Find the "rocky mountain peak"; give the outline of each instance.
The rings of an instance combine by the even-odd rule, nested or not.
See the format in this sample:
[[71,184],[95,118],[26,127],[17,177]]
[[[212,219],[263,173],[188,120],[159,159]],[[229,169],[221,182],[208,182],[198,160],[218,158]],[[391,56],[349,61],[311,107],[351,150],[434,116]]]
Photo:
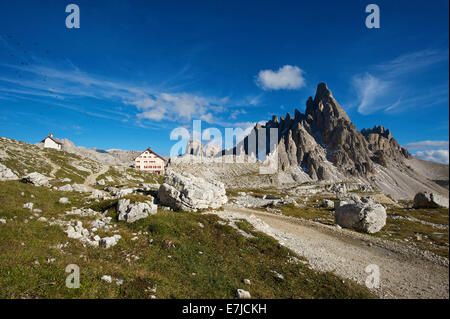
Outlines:
[[188,154],[197,156],[202,155],[204,151],[204,147],[203,143],[199,140],[194,138],[190,138],[186,146],[185,154]]
[[389,129],[385,129],[382,125],[377,126],[375,125],[373,129],[362,129],[361,132],[366,137],[371,134],[377,134],[385,138],[389,139],[393,138]]
[[360,133],[364,136],[368,143],[368,148],[375,154],[372,158],[375,162],[381,165],[385,166],[386,159],[385,158],[386,156],[397,161],[401,161],[406,158],[410,158],[411,154],[404,148],[400,146],[389,130],[380,125],[381,126],[375,126],[371,129],[362,129]]
[[332,93],[328,88],[326,83],[324,82],[322,82],[318,84],[316,92],[315,100],[319,99],[320,98],[333,98]]
[[198,156],[202,157],[203,156],[211,157],[216,155],[217,154],[221,151],[222,151],[222,147],[211,142],[209,143],[205,146],[200,140],[193,138],[191,138],[188,142],[186,146],[185,154],[191,155]]
[[[401,165],[403,159],[411,155],[398,144],[392,136],[390,131],[382,126],[376,126],[372,129],[365,129],[359,132],[346,113],[333,96],[326,84],[323,82],[318,85],[314,100],[311,96],[307,101],[305,115],[296,109],[294,119],[289,113],[279,118],[275,115],[264,126],[256,126],[250,134],[255,134],[261,128],[278,128],[278,162],[282,171],[286,171],[292,168],[299,168],[311,178],[320,180],[332,179],[341,176],[369,178],[375,173],[375,164],[386,166],[395,161]],[[242,146],[248,155],[248,136],[237,148]]]
[[307,101],[306,106],[306,115],[311,117],[316,122],[334,121],[338,119],[343,119],[351,123],[350,119],[343,109],[337,102],[334,98],[331,91],[327,87],[326,83],[322,82],[318,84],[314,100],[311,96]]
[[273,123],[278,123],[278,115],[273,115],[272,120]]

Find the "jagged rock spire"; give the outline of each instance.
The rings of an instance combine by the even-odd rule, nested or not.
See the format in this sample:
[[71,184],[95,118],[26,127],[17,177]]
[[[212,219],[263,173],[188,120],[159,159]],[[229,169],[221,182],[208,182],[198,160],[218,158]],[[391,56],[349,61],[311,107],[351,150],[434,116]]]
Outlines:
[[[278,158],[279,166],[283,171],[293,167],[300,167],[313,179],[327,179],[336,175],[360,177],[370,177],[374,172],[375,163],[385,166],[388,161],[395,159],[397,161],[407,157],[406,153],[390,135],[390,131],[381,126],[372,129],[359,132],[346,113],[336,100],[324,82],[318,84],[314,100],[311,96],[307,101],[305,115],[296,109],[294,119],[288,112],[285,116],[280,116],[280,120],[276,115],[262,127],[278,128]],[[241,143],[247,148],[248,138]],[[388,140],[386,144],[382,139]]]

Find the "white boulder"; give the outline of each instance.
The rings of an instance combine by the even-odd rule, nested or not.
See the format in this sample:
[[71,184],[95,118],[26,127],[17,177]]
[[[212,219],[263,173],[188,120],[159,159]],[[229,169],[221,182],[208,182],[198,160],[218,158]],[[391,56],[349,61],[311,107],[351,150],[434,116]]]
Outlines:
[[144,202],[131,203],[129,199],[122,199],[117,202],[118,221],[125,221],[131,223],[143,218],[145,218],[150,214],[156,214],[157,210],[157,205],[153,203],[153,200],[149,201],[142,203]]
[[0,181],[13,180],[18,180],[19,178],[17,175],[12,172],[12,170],[0,163]]
[[69,198],[63,197],[59,199],[59,203],[64,204],[68,204],[71,202],[67,199]]
[[23,208],[26,208],[30,210],[30,211],[33,210],[33,206],[34,204],[30,202],[29,203],[25,203],[23,206]]
[[88,187],[86,185],[82,184],[77,184],[75,183],[71,185],[74,191],[83,193],[88,192],[90,191]]
[[93,188],[91,197],[94,198],[103,198],[105,195],[105,193],[99,190],[95,189],[94,190]]
[[110,237],[105,237],[99,240],[99,246],[105,248],[109,248],[116,245],[120,239],[121,237],[121,236],[117,234]]
[[160,203],[174,209],[186,211],[211,208],[216,209],[227,203],[228,199],[226,195],[224,184],[217,181],[207,181],[204,179],[188,174],[180,174],[170,171],[168,171],[164,177],[164,182],[160,187],[158,191],[158,198]]
[[414,203],[413,207],[416,208],[449,208],[449,200],[446,198],[435,193],[427,192],[420,192],[415,195],[414,199]]
[[108,275],[105,275],[101,277],[101,280],[105,281],[109,283],[112,283],[112,277]]
[[49,186],[49,182],[48,178],[44,175],[37,172],[32,172],[34,173],[31,173],[22,178],[22,182],[26,183],[30,183],[36,186]]
[[237,289],[236,294],[236,296],[240,299],[250,299],[251,297],[250,293],[247,291],[242,289]]
[[69,184],[67,184],[58,188],[58,191],[71,192],[73,191],[73,189],[71,185]]
[[131,194],[137,189],[134,188],[125,188],[118,190],[115,194],[116,198],[121,198]]
[[375,233],[385,226],[387,217],[385,208],[381,205],[369,197],[360,198],[353,194],[352,196],[339,202],[335,211],[335,220],[336,224],[346,228],[350,228],[368,233]]
[[321,204],[322,207],[331,209],[335,207],[333,206],[335,206],[333,201],[328,199],[324,199],[322,202],[322,206]]

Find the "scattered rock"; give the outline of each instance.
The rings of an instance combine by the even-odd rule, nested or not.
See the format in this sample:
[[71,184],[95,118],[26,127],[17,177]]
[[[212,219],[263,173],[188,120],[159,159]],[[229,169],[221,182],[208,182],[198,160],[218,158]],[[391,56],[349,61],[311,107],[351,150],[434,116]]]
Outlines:
[[89,192],[89,188],[86,185],[82,184],[75,184],[75,183],[71,185],[74,191],[83,193],[88,192]]
[[245,279],[243,280],[244,284],[249,285],[251,284],[251,281],[249,279]]
[[415,195],[414,199],[414,203],[413,207],[417,209],[418,208],[449,208],[449,200],[446,198],[435,193],[427,192],[420,192]]
[[93,192],[92,193],[91,197],[94,198],[103,198],[105,195],[105,193],[99,190],[95,189],[91,191]]
[[58,188],[58,191],[71,192],[73,191],[73,189],[71,185],[69,184],[67,184]]
[[275,271],[271,271],[275,276],[276,278],[282,281],[283,279],[284,281],[284,276],[281,274]]
[[123,284],[124,280],[122,279],[115,279],[116,284],[117,286],[121,286]]
[[99,242],[99,245],[104,248],[109,248],[116,245],[121,237],[120,235],[116,234],[116,235],[109,237],[102,238]]
[[97,185],[99,185],[104,186],[105,184],[105,180],[103,179],[101,179],[97,181]]
[[105,275],[101,277],[101,280],[105,281],[109,283],[112,283],[112,277],[108,275]]
[[239,299],[250,299],[251,297],[250,293],[248,291],[241,289],[237,289],[236,294]]
[[134,188],[124,188],[119,190],[115,193],[116,198],[121,198],[131,194],[137,190]]
[[59,199],[59,203],[64,204],[68,204],[71,202],[67,199],[69,198],[63,197]]
[[325,208],[329,208],[330,209],[334,208],[334,206],[335,206],[333,201],[328,199],[323,199],[322,204],[321,206]]
[[30,210],[30,212],[33,208],[33,206],[34,204],[30,202],[31,203],[25,203],[23,206],[23,208],[26,208]]
[[5,224],[6,224],[6,219],[2,219],[4,218],[0,219],[0,223]]

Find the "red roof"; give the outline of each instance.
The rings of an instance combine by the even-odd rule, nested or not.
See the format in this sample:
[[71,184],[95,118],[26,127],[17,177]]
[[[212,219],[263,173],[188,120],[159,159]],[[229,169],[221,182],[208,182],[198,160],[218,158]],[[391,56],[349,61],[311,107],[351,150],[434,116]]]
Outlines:
[[155,152],[149,147],[150,148],[148,148],[141,153],[140,155],[135,158],[135,160],[140,156],[147,151],[154,154],[155,155],[164,161],[166,161],[166,159]]

